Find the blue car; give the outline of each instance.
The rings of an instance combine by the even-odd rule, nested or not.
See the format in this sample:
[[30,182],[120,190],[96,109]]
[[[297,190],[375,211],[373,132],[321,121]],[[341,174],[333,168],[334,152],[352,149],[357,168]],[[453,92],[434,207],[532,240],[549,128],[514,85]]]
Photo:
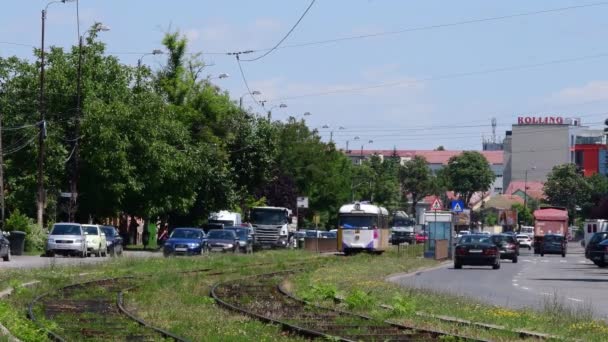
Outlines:
[[175,228],[171,234],[168,240],[166,240],[163,246],[163,253],[165,257],[176,255],[200,255],[203,253],[205,246],[205,235],[203,230],[198,228]]

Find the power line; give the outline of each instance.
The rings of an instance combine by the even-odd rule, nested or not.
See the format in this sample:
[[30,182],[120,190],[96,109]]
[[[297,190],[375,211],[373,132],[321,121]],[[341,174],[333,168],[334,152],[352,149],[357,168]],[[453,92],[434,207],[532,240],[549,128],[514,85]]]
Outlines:
[[256,100],[249,86],[244,72],[240,61],[240,53],[236,53],[235,55],[242,79],[245,85],[249,95],[257,105],[263,108],[263,105]]
[[5,151],[3,154],[3,156],[4,156],[15,153],[21,150],[30,145],[31,145],[32,142],[34,142],[40,133],[38,133],[31,138],[24,144],[9,151]]
[[277,44],[262,55],[252,59],[246,60],[243,61],[250,62],[256,61],[268,55],[277,49],[283,41],[285,41],[295,29],[303,19],[312,7],[316,1],[317,0],[312,0],[309,5],[297,21],[287,33]]
[[321,96],[353,92],[388,87],[392,87],[404,85],[413,85],[431,81],[435,81],[474,76],[496,73],[510,71],[516,71],[536,68],[551,65],[570,63],[599,58],[608,57],[608,53],[602,53],[600,54],[590,55],[579,57],[560,59],[539,63],[515,65],[515,66],[500,67],[484,70],[449,74],[424,78],[412,81],[402,81],[383,83],[360,87],[355,87],[343,89],[298,95],[283,97],[272,99],[276,101],[297,99],[301,98]]

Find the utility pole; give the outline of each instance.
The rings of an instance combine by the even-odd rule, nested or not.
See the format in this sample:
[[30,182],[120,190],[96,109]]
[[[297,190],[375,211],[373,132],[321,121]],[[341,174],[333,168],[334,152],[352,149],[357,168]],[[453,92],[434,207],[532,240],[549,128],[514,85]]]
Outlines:
[[38,183],[37,206],[37,223],[40,228],[43,229],[44,219],[45,197],[43,167],[44,169],[44,141],[46,133],[45,112],[46,111],[44,94],[45,72],[45,49],[44,45],[45,37],[45,30],[46,10],[42,10],[42,14],[41,18],[42,22],[41,41],[40,84],[39,102],[40,122],[39,121],[40,129],[39,138],[38,161],[38,173],[37,177]]
[[3,119],[2,110],[0,110],[0,220],[1,218],[0,226],[0,230],[4,230],[5,216],[5,206],[4,185],[4,179],[3,175],[4,163],[3,159],[2,136],[2,121]]
[[68,213],[70,222],[75,222],[75,216],[77,209],[78,183],[79,177],[79,151],[80,129],[80,122],[82,115],[81,97],[82,91],[82,71],[83,49],[83,37],[79,36],[79,55],[77,71],[77,94],[76,105],[75,132],[73,144],[73,162],[72,175],[70,183],[70,200]]
[[330,131],[330,143],[334,142],[333,141],[333,131],[334,130]]

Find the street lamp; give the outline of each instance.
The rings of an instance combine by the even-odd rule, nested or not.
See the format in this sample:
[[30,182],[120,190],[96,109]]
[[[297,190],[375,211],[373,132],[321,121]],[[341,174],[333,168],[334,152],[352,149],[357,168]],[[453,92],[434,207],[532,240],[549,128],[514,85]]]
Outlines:
[[37,203],[37,224],[41,229],[43,226],[43,219],[45,199],[44,188],[44,180],[43,173],[45,148],[44,144],[46,125],[45,119],[46,105],[44,100],[45,94],[44,95],[45,90],[44,86],[45,76],[45,30],[46,16],[49,6],[56,3],[66,3],[76,1],[74,0],[61,0],[57,1],[50,1],[41,12],[41,32],[40,73],[39,107],[40,115],[40,131],[38,140],[39,146],[38,152],[37,179],[38,186]]
[[288,123],[292,118],[294,121],[294,122],[298,119],[306,116],[310,116],[313,115],[309,112],[305,112],[305,113],[294,116],[291,116],[287,119],[286,120]]
[[243,101],[243,97],[250,94],[253,96],[256,95],[261,95],[261,92],[256,90],[255,90],[250,93],[249,92],[245,93],[244,94],[240,96],[239,101],[239,108],[242,109]]
[[137,73],[138,71],[137,84],[138,89],[140,85],[141,75],[141,69],[143,58],[149,55],[160,55],[165,53],[161,50],[159,49],[155,49],[150,52],[143,54],[138,60]]
[[[287,105],[283,103],[281,103],[281,104],[273,106],[268,110],[268,121],[270,121],[271,120],[272,110],[276,108],[287,108]],[[266,102],[268,101],[264,101],[264,103]]]
[[222,73],[220,74],[216,77],[210,77],[209,75],[208,80],[218,79],[222,79],[230,77],[230,75],[226,73]]
[[[81,102],[82,94],[82,75],[83,53],[83,36],[79,36],[79,54],[77,72],[77,87],[76,110],[76,117],[74,131],[73,159],[72,165],[73,169],[70,185],[70,202],[68,208],[69,221],[74,223],[77,206],[77,200],[79,173],[79,151],[80,129],[80,118],[82,115],[82,106]],[[99,22],[95,22],[91,29],[85,31],[90,33],[105,32],[110,30],[108,27]]]
[[[360,158],[362,164],[363,158],[363,150],[364,144],[361,145]],[[368,143],[368,144],[372,144],[373,142],[373,140],[369,140]]]

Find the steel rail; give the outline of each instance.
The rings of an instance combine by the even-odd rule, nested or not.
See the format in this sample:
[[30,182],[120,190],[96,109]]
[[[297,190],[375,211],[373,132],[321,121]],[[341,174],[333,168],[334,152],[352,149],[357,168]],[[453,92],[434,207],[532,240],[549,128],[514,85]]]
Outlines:
[[[252,311],[238,305],[230,302],[217,293],[219,288],[226,285],[232,285],[236,281],[224,282],[217,282],[212,288],[211,292],[211,296],[218,304],[229,309],[255,318],[262,321],[279,325],[288,330],[310,337],[323,337],[331,340],[346,341],[355,341],[344,337],[336,335],[329,335],[323,332],[291,323],[286,322],[280,319],[272,318]],[[356,318],[368,321],[375,321],[370,317],[342,310],[321,306],[307,302],[296,297],[289,293],[280,283],[275,286],[268,286],[268,290],[276,289],[281,295],[294,301],[300,304],[302,308],[311,307],[336,314],[339,316]],[[423,334],[434,340],[438,340],[445,337],[450,337],[462,339],[469,341],[487,342],[486,340],[474,339],[445,332],[419,328],[387,321],[380,322],[389,328],[394,328],[400,331],[406,331],[417,334]],[[237,281],[242,281],[254,278],[266,277],[270,277],[283,274],[291,274],[301,270],[290,270],[253,275],[236,280]],[[408,334],[398,336],[402,338],[408,338]],[[242,285],[246,287],[250,285]]]

